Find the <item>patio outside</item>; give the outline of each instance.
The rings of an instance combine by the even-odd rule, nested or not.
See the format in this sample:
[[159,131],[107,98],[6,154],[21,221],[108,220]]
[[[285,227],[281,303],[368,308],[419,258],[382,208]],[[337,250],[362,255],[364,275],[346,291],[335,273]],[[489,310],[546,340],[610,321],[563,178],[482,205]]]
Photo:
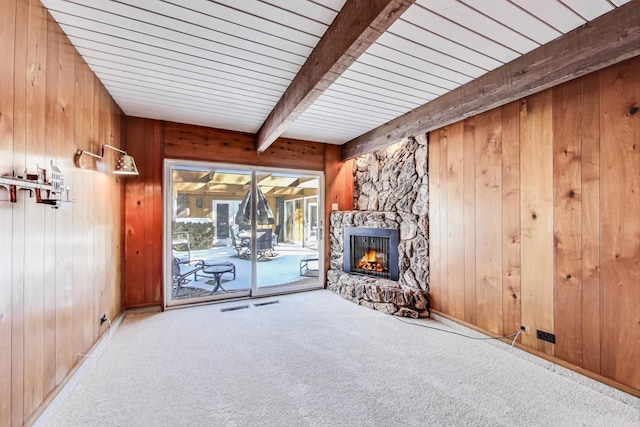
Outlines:
[[[214,293],[215,279],[200,270],[189,276],[186,283],[181,286],[173,300],[180,300],[204,297],[211,295],[228,294],[239,291],[243,291],[251,288],[251,260],[237,256],[236,252],[232,246],[218,246],[210,249],[190,251],[191,263],[194,264],[201,260],[206,265],[233,263],[235,267],[235,278],[231,272],[222,274],[220,280],[220,286]],[[274,256],[269,256],[258,262],[258,287],[271,287],[285,285],[312,284],[318,282],[318,261],[302,261],[305,257],[317,256],[317,250],[294,243],[281,243],[274,247]],[[174,251],[174,255],[183,260],[190,256],[188,251]]]
[[[266,170],[254,171],[246,167],[207,163],[174,164],[167,165],[171,183],[171,248],[172,280],[171,300],[186,303],[193,299],[220,298],[247,295],[252,283],[251,229],[253,216],[252,209],[256,209],[254,221],[257,230],[255,235],[256,281],[257,288],[284,286],[320,286],[318,275],[318,241],[320,202],[320,175],[280,170]],[[252,203],[252,195],[257,197]]]

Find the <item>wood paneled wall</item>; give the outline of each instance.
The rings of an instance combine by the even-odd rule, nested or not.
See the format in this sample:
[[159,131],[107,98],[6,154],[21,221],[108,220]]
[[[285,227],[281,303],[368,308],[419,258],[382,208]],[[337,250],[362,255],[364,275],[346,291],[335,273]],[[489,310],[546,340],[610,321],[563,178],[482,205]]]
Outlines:
[[346,211],[355,209],[354,192],[354,186],[353,159],[345,161],[341,161],[341,146],[331,145],[325,146],[325,206],[324,225],[325,231],[324,235],[325,241],[325,272],[329,269],[330,251],[329,231],[330,227],[330,216],[334,204],[338,210]]
[[333,145],[279,138],[263,153],[258,154],[255,149],[255,135],[246,133],[131,117],[125,119],[127,151],[135,157],[141,175],[126,181],[126,215],[125,262],[126,278],[124,301],[126,307],[135,307],[163,305],[162,266],[163,213],[162,190],[163,162],[165,158],[228,163],[256,166],[290,168],[325,172],[326,224],[332,203],[338,203],[341,209],[351,209],[353,205],[353,179],[351,173],[351,162],[340,162],[340,147]]
[[[430,183],[431,297],[434,309],[498,335],[513,334],[524,324],[530,331],[522,336],[520,344],[629,387],[637,395],[640,385],[640,150],[640,58],[636,58],[431,133],[429,155]],[[556,345],[536,339],[536,329],[556,334]]]
[[0,4],[0,157],[0,174],[35,172],[37,165],[50,170],[51,160],[63,173],[75,202],[55,209],[43,204],[36,204],[27,191],[18,191],[18,203],[10,203],[8,192],[0,188],[0,363],[0,426],[21,426],[38,414],[46,400],[64,381],[81,360],[80,354],[86,353],[106,330],[107,324],[99,326],[99,317],[104,313],[114,320],[121,312],[122,222],[124,187],[114,176],[97,171],[93,166],[86,170],[75,168],[73,158],[77,148],[99,153],[101,143],[121,145],[121,112],[38,0],[3,0]]
[[325,144],[282,138],[278,138],[268,149],[261,153],[257,153],[255,147],[256,135],[249,133],[232,131],[168,122],[164,123],[164,154],[165,158],[197,160],[269,167],[284,167],[318,171],[322,171],[324,166],[324,152]]
[[126,308],[161,305],[162,301],[162,239],[163,231],[162,178],[163,158],[162,154],[163,122],[154,120],[125,117],[126,148],[128,153],[134,157],[140,174],[127,180],[125,192],[125,265],[124,304]]

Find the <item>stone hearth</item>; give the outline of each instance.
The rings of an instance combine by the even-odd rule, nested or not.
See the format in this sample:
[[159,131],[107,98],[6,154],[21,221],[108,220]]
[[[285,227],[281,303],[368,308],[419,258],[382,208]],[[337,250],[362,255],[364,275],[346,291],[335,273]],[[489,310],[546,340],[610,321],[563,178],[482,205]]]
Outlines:
[[[330,267],[327,277],[327,287],[347,299],[364,306],[394,315],[410,317],[427,317],[429,313],[429,274],[427,143],[426,138],[410,138],[403,144],[360,157],[354,162],[355,190],[354,206],[360,210],[332,212],[330,227]],[[400,230],[399,257],[399,280],[395,281],[379,278],[344,273],[344,227],[394,228]]]

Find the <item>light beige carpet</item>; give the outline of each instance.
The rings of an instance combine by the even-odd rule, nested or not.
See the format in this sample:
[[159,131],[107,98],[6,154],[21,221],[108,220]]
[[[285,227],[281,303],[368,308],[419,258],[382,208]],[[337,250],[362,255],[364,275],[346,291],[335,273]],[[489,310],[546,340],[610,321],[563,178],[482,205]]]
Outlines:
[[[156,314],[128,315],[110,338],[99,357],[89,360],[79,377],[38,422],[38,426],[483,426],[634,426],[640,424],[638,399],[631,397],[625,403],[517,356],[508,345],[487,343],[403,323],[397,319],[356,305],[324,290],[270,298],[193,307]],[[422,323],[448,329],[444,324],[427,319]],[[250,308],[224,312],[220,309],[245,305]],[[254,306],[258,302],[280,300],[278,304]]]

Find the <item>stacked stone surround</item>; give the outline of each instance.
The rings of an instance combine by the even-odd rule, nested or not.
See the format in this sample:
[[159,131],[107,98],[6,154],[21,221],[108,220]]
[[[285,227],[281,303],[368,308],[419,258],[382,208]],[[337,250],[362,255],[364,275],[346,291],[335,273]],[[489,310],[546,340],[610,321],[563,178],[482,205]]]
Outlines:
[[[429,317],[428,181],[427,138],[410,138],[401,144],[360,157],[354,163],[354,201],[355,211],[332,212],[330,228],[330,268],[327,275],[327,288],[356,303],[385,313],[409,317]],[[399,260],[399,281],[394,281],[373,277],[344,273],[344,228],[350,226],[400,229]]]

